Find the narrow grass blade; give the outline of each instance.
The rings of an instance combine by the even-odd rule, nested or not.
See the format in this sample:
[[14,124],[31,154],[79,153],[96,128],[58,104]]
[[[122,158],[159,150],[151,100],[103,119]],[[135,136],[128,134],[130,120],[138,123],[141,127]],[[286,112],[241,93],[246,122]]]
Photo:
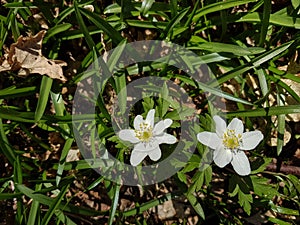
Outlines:
[[35,93],[36,89],[37,89],[36,86],[20,88],[18,88],[14,85],[7,88],[0,90],[0,98],[13,98],[17,97],[30,95],[34,93]]
[[264,0],[263,19],[262,17],[261,25],[261,29],[259,43],[258,45],[262,47],[263,47],[267,34],[268,29],[269,25],[269,21],[271,12],[271,0]]
[[[78,170],[94,168],[101,167],[110,167],[114,166],[114,161],[112,160],[100,160],[88,159],[84,159],[86,160],[82,160],[71,162],[69,162],[65,163],[64,168],[64,170]],[[54,164],[53,169],[58,169],[58,164]]]
[[300,113],[300,107],[297,105],[292,105],[288,106],[278,106],[261,108],[248,110],[246,111],[240,111],[230,112],[226,113],[226,116],[231,117],[252,117],[267,116],[278,115],[287,114],[291,114]]
[[265,51],[265,49],[257,47],[251,47],[247,48],[236,45],[223,43],[215,42],[208,42],[204,43],[201,43],[196,46],[189,47],[188,49],[195,50],[204,50],[212,52],[222,52],[231,53],[237,56],[241,56],[250,55],[259,54]]
[[35,122],[38,122],[42,117],[46,108],[48,101],[50,91],[53,81],[51,78],[44,76],[43,76],[41,84],[39,93],[39,97],[37,105],[35,112],[35,116],[34,118]]
[[59,195],[58,195],[50,206],[41,223],[41,225],[47,225],[50,221],[51,218],[54,214],[57,208],[58,208],[66,193],[68,191],[69,185],[65,185],[60,191]]
[[20,124],[20,127],[32,141],[36,142],[36,143],[46,150],[50,150],[52,148],[49,146],[37,137],[30,132],[23,124]]
[[140,11],[142,14],[143,15],[145,16],[151,8],[153,4],[155,1],[153,0],[146,0],[142,2],[142,5]]
[[[16,161],[16,156],[14,151],[10,144],[5,133],[5,131],[3,125],[2,120],[1,118],[0,120],[0,147],[1,151],[6,157],[9,161],[11,165],[14,165],[15,159]],[[1,117],[1,115],[0,113],[0,119]]]
[[286,90],[290,96],[294,98],[299,104],[300,102],[300,96],[288,85],[280,79],[272,76],[269,76],[268,79],[269,79],[278,85]]
[[[31,189],[23,185],[19,184],[15,185],[17,186],[18,190],[27,196],[32,199],[40,202],[40,204],[51,206],[55,204],[55,199],[52,198],[42,194],[36,193]],[[93,216],[102,215],[107,212],[101,212],[82,207],[75,206],[71,204],[66,204],[62,202],[60,202],[56,208],[57,209],[63,210],[70,213],[78,214],[88,216]]]
[[85,16],[92,22],[100,29],[111,38],[113,43],[116,45],[120,43],[123,39],[123,38],[120,33],[116,30],[99,15],[95,13],[93,13],[85,9],[81,8],[79,9],[81,14],[82,13]]
[[[284,144],[285,126],[285,114],[282,114],[277,116],[278,123],[277,126],[277,155],[280,155],[281,152]],[[277,102],[279,106],[285,105],[284,104],[284,100],[283,101],[282,97],[284,98],[285,97],[281,95],[280,90],[280,88],[278,88],[277,91]]]
[[57,170],[56,180],[56,184],[58,187],[60,180],[61,180],[64,169],[65,164],[66,160],[66,158],[73,143],[74,139],[72,138],[68,138],[65,143],[64,147],[63,147],[59,162]]
[[6,3],[2,6],[8,8],[29,8],[27,7],[32,8],[36,8],[36,6],[31,2],[13,2],[11,3]]
[[22,196],[22,193],[0,193],[0,200],[7,200],[17,198]]
[[260,86],[263,96],[264,96],[268,95],[266,94],[269,93],[269,90],[266,77],[268,76],[263,69],[260,69],[256,71],[256,72],[258,76]]
[[114,196],[113,198],[112,205],[110,211],[110,213],[108,223],[110,225],[112,225],[115,217],[116,211],[118,204],[120,192],[120,188],[121,186],[117,184],[115,184],[113,196]]
[[60,24],[55,26],[48,30],[43,40],[43,43],[45,43],[52,37],[57,34],[64,32],[68,30],[72,27],[72,24],[68,23],[63,23],[65,24]]
[[55,212],[56,218],[57,216],[58,221],[65,225],[77,225],[77,223],[76,223],[70,219],[70,218],[65,215],[64,214],[62,211],[57,209]]
[[[13,167],[14,173],[14,183],[17,184],[22,184],[23,180],[22,168],[20,163],[19,156],[17,156],[15,161],[13,165],[14,165],[14,169]],[[22,224],[22,217],[24,209],[24,204],[23,206],[22,200],[20,197],[17,201],[16,219],[19,224]],[[17,193],[20,190],[16,190]]]
[[206,6],[205,6],[198,10],[193,18],[193,22],[197,23],[200,18],[205,15],[211,13],[223,10],[234,7],[240,5],[246,4],[251,2],[255,2],[258,0],[230,0],[228,1],[224,1],[210,4]]
[[77,20],[81,30],[83,33],[85,37],[87,43],[90,49],[93,49],[95,45],[95,44],[92,38],[89,33],[84,21],[81,15],[81,10],[80,12],[77,0],[75,0],[74,3],[75,12]]
[[131,216],[142,214],[145,211],[151,208],[164,203],[164,202],[168,201],[177,197],[178,196],[174,193],[168,193],[163,196],[153,200],[147,201],[149,202],[144,203],[139,206],[132,209],[128,210],[122,213],[120,211],[119,214],[121,214],[121,215],[126,217]]
[[[59,93],[55,93],[51,91],[50,92],[51,99],[54,105],[55,113],[57,116],[61,116],[68,115],[68,114],[65,107],[62,95]],[[63,132],[69,134],[70,132],[70,127],[66,124],[60,124],[59,126],[65,131]],[[57,87],[57,83],[56,84],[55,82],[54,87]],[[65,138],[69,138],[64,135],[63,136]]]
[[146,28],[151,29],[162,29],[164,30],[168,24],[167,22],[163,22],[159,21],[154,23],[155,22],[149,21],[133,20],[129,19],[125,21],[127,22],[126,23],[131,26],[136,27]]
[[224,74],[224,75],[217,79],[219,81],[217,82],[213,82],[213,85],[217,85],[221,83],[223,83],[247,71],[256,67],[259,67],[260,65],[277,56],[289,48],[293,42],[293,41],[289,42],[288,42],[276,48],[264,53],[261,55],[253,59],[251,62],[244,65],[238,67]]
[[[269,23],[273,25],[285,27],[289,27],[297,29],[300,29],[300,18],[296,18],[291,16],[271,14],[270,17]],[[236,20],[233,21],[237,22],[244,22],[257,23],[261,22],[262,15],[260,13],[254,12],[255,13],[250,13],[241,17],[240,19]]]
[[[38,201],[34,200],[33,199],[31,206],[28,218],[27,224],[36,224],[36,221],[39,220],[40,216],[39,214],[40,212],[39,207],[40,209],[40,203]],[[35,192],[36,191],[40,191],[42,187],[42,183],[38,184],[36,184]]]
[[185,9],[180,12],[171,20],[163,31],[160,36],[160,39],[163,39],[167,37],[176,25],[180,23],[181,20],[185,17],[188,12],[190,8],[189,7]]
[[100,177],[93,182],[93,183],[88,186],[87,190],[90,190],[94,188],[99,185],[101,184],[99,183],[102,183],[104,179],[104,177],[100,176]]

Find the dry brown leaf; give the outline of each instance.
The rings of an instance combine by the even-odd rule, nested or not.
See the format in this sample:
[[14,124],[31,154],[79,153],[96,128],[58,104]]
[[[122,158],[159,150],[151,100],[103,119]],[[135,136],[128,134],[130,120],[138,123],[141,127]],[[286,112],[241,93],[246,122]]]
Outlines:
[[17,42],[11,45],[8,54],[5,54],[3,58],[0,61],[0,72],[5,71],[9,71],[18,72],[18,76],[28,76],[29,74],[38,73],[36,74],[46,75],[54,79],[58,79],[62,81],[67,81],[63,74],[62,67],[68,65],[64,62],[59,60],[54,60],[48,59],[42,55],[41,49],[42,47],[42,41],[46,31],[43,30],[34,36],[25,37],[21,36],[18,38]]

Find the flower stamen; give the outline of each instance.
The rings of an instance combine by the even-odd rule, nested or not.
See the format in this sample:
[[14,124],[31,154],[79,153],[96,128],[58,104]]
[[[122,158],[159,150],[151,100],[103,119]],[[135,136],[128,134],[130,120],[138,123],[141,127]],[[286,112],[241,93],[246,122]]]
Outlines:
[[242,135],[240,134],[236,135],[235,131],[233,130],[227,129],[225,133],[224,131],[223,138],[223,144],[225,147],[226,148],[231,150],[235,150],[239,148],[241,144],[242,140]]
[[149,142],[150,142],[153,136],[152,130],[153,130],[152,126],[149,124],[145,122],[142,122],[139,127],[140,128],[139,130],[135,130],[135,135],[140,141],[148,143]]

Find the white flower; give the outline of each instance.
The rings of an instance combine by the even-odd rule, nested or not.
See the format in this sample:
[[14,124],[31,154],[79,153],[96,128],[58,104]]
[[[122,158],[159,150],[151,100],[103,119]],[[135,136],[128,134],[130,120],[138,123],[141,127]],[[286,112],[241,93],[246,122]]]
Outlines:
[[161,150],[159,146],[161,143],[174,144],[176,141],[176,137],[173,136],[164,132],[173,122],[171,119],[167,119],[160,121],[154,125],[154,118],[155,110],[153,109],[149,111],[145,120],[144,121],[142,115],[137,115],[134,120],[134,129],[124,129],[119,132],[119,138],[125,141],[128,141],[134,144],[134,148],[131,155],[130,160],[131,165],[137,166],[148,154],[151,160],[156,161],[160,159],[161,155]]
[[229,124],[226,128],[226,123],[222,118],[218,116],[213,116],[216,126],[216,133],[208,132],[202,132],[197,135],[197,139],[203,144],[215,150],[213,153],[213,159],[216,165],[222,168],[231,163],[235,171],[240,175],[244,176],[249,175],[251,171],[249,161],[243,150],[251,150],[255,148],[263,138],[263,134],[259,131],[252,131],[243,133],[244,127],[242,121],[236,118],[234,118]]

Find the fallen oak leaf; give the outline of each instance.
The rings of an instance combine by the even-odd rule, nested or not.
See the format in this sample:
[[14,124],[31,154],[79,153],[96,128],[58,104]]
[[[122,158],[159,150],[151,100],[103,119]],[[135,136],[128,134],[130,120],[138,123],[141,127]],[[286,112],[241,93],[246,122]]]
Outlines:
[[42,41],[46,32],[47,31],[42,30],[34,36],[25,37],[21,36],[18,38],[17,42],[12,44],[9,51],[0,61],[0,72],[5,71],[10,71],[17,72],[19,76],[27,76],[34,73],[38,74],[45,75],[53,79],[58,79],[65,82],[66,80],[63,74],[62,67],[67,65],[64,61],[58,60],[54,60],[48,59],[42,55],[41,49],[42,47]]

